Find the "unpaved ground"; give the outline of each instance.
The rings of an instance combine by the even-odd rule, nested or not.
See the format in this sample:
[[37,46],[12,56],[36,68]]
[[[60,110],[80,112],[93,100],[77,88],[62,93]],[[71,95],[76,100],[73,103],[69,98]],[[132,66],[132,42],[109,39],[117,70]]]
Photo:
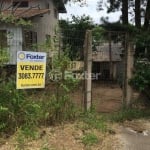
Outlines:
[[[43,128],[39,129],[39,137],[35,140],[29,140],[24,143],[20,143],[20,144],[24,150],[150,150],[150,120],[140,119],[142,120],[139,120],[127,121],[122,124],[109,124],[109,126],[113,128],[111,130],[115,131],[114,132],[113,134],[108,133],[104,133],[98,130],[89,128],[90,129],[86,128],[86,124],[82,122],[77,121],[73,123],[68,123],[61,125],[53,127]],[[98,138],[98,143],[95,144],[91,146],[88,146],[82,143],[82,137],[87,133],[94,133]],[[0,150],[16,150],[18,144],[19,144],[16,140],[15,141],[16,137],[15,135],[9,139],[2,145],[1,144]]]
[[[113,128],[115,134],[106,133],[93,129],[87,129],[86,132],[94,133],[98,138],[98,143],[92,146],[87,146],[82,143],[82,138],[85,134],[84,129],[86,125],[81,123],[82,122],[69,123],[62,125],[54,127],[42,128],[39,131],[40,134],[36,140],[31,140],[24,143],[21,143],[25,150],[150,150],[150,120],[136,120],[132,121],[128,121],[122,124],[109,124],[110,128]],[[98,112],[113,112],[118,110],[121,108],[122,100],[122,91],[120,87],[116,85],[112,85],[95,83],[94,82],[92,90],[92,98]],[[19,143],[16,140],[16,135],[7,140],[2,142],[4,144],[0,146],[0,150],[16,150]],[[72,98],[80,107],[83,103],[83,92],[80,86],[75,92],[71,93]],[[47,89],[51,92],[53,90]]]
[[[94,82],[92,85],[92,104],[93,102],[95,109],[96,107],[97,112],[113,112],[117,111],[121,108],[122,104],[122,89],[118,86],[120,85],[115,84],[111,84],[99,83]],[[78,104],[78,106],[83,106],[83,99],[84,95],[83,91],[81,87],[79,87],[76,92],[71,93],[71,98],[72,98],[74,102]]]
[[97,111],[100,112],[112,112],[116,111],[120,109],[122,104],[122,89],[118,86],[120,85],[112,84],[105,84],[95,83],[93,84],[92,93],[92,99]]
[[150,120],[146,120],[142,119],[144,120],[138,120],[128,121],[126,122],[122,125],[117,127],[116,137],[122,142],[122,149],[120,150],[150,150]]
[[[104,133],[95,129],[90,129],[82,130],[84,129],[86,125],[81,122],[77,122],[75,123],[70,123],[63,125],[54,127],[44,128],[43,128],[40,130],[41,136],[35,140],[26,142],[21,144],[23,150],[24,147],[24,150],[120,150],[121,146],[118,139],[113,135],[106,133]],[[82,137],[87,133],[92,133],[96,135],[98,139],[98,143],[94,144],[94,145],[89,146],[82,143]],[[0,148],[0,150],[14,150],[17,148],[17,144],[15,136],[13,136],[3,145]]]

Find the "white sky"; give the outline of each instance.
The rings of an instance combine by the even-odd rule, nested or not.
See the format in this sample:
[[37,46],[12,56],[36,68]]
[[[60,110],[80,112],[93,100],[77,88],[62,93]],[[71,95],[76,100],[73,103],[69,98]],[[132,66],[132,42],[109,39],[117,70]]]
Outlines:
[[[94,22],[99,24],[100,22],[100,18],[103,17],[109,17],[109,21],[114,22],[114,21],[118,21],[119,20],[120,12],[113,13],[107,14],[106,10],[101,11],[97,11],[97,4],[98,0],[85,0],[87,4],[88,5],[83,6],[85,7],[81,7],[80,8],[79,3],[70,3],[66,5],[67,13],[65,14],[60,14],[60,19],[65,19],[69,18],[67,19],[71,20],[71,14],[75,15],[76,16],[82,16],[84,14],[89,15],[92,19],[93,17],[93,20]],[[106,0],[102,0],[104,1]]]

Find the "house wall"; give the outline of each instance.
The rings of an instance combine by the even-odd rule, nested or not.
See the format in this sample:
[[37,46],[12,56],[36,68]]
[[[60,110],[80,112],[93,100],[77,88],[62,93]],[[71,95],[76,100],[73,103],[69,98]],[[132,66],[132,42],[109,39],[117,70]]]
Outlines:
[[[46,40],[46,35],[50,36],[48,37],[53,37],[55,34],[55,29],[57,28],[58,22],[58,18],[59,18],[58,13],[57,11],[57,16],[55,11],[57,10],[54,5],[53,2],[53,0],[29,0],[29,4],[29,8],[18,8],[16,9],[29,9],[30,7],[34,7],[32,9],[38,9],[38,8],[39,7],[40,9],[47,9],[51,10],[49,12],[42,15],[36,16],[31,18],[31,19],[33,23],[33,27],[31,29],[27,29],[35,32],[37,32],[37,44],[43,44]],[[13,34],[13,38],[8,40],[9,45],[10,59],[10,64],[16,64],[16,55],[17,51],[26,50],[30,50],[23,47],[24,35],[21,27],[5,26],[0,25],[0,28],[4,28],[8,30],[7,31],[12,33]],[[11,4],[12,0],[6,0],[5,2],[4,9],[9,7]],[[43,51],[43,49],[38,49],[38,51]],[[12,8],[13,7],[8,8],[11,10]],[[36,7],[34,6],[39,6]]]
[[0,25],[0,30],[6,30],[7,32],[7,47],[8,45],[7,49],[10,56],[10,60],[9,58],[10,61],[7,63],[12,65],[16,64],[17,55],[17,51],[22,51],[22,42],[23,44],[22,40],[23,42],[22,33],[22,28],[18,26],[19,27],[16,27],[12,25]]
[[[50,9],[50,11],[48,13],[31,18],[33,22],[34,26],[35,27],[31,29],[36,32],[37,32],[37,40],[38,44],[39,44],[43,43],[46,39],[46,35],[50,35],[51,37],[54,36],[55,32],[54,33],[56,26],[57,28],[58,20],[59,17],[58,16],[59,15],[57,10],[57,13],[57,18],[55,17],[55,13],[56,7],[54,5],[53,0],[29,0],[29,7],[27,8],[17,8],[17,10],[20,9],[28,9],[32,7],[34,7],[31,9],[39,9],[37,8],[44,9]],[[11,4],[12,0],[6,0],[5,2],[4,9],[9,7]],[[11,9],[12,9],[12,7],[8,8]]]
[[34,26],[32,29],[34,32],[37,32],[37,42],[38,44],[42,44],[44,43],[46,39],[46,35],[48,35],[52,37],[55,35],[55,29],[57,28],[58,22],[58,11],[57,14],[57,19],[55,16],[55,10],[57,11],[56,7],[54,5],[52,0],[34,0],[30,2],[30,8],[31,6],[35,6],[39,5],[39,8],[42,9],[47,9],[51,10],[47,13],[39,16],[37,16],[32,19]]
[[[44,42],[45,42],[46,38],[46,35],[50,35],[52,38],[55,34],[55,29],[57,28],[58,22],[58,18],[59,17],[55,18],[55,11],[56,9],[52,1],[50,0],[44,0],[42,1],[38,0],[39,5],[41,9],[48,9],[48,3],[49,5],[50,12],[40,16],[34,17],[32,21],[33,21],[34,27],[33,29],[36,33],[37,31],[37,40],[38,44],[40,44]],[[35,5],[33,2],[33,6]],[[57,15],[58,17],[58,14]]]
[[[37,35],[37,37],[38,35],[37,40],[39,44],[44,42],[46,38],[46,35],[50,35],[52,36],[54,35],[54,31],[58,23],[58,16],[56,19],[55,14],[55,10],[57,10],[54,5],[52,0],[29,0],[29,8],[21,8],[22,9],[29,9],[30,7],[34,7],[31,9],[38,9],[38,7],[41,9],[49,9],[51,10],[47,13],[40,16],[39,16],[32,18],[32,19],[34,26],[33,30],[38,33]],[[4,8],[8,8],[11,4],[12,1],[11,0],[7,0],[5,3]],[[58,10],[57,12],[57,17],[58,15]],[[12,9],[11,6],[10,9]],[[16,8],[19,9],[20,9],[20,8]]]

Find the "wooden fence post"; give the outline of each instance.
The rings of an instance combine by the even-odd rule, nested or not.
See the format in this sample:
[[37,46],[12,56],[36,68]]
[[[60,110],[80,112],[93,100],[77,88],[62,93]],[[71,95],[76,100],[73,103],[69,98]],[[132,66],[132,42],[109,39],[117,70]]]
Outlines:
[[86,30],[86,33],[84,45],[84,75],[85,73],[84,78],[84,110],[86,111],[91,109],[92,101],[92,75],[91,77],[92,69],[92,31],[88,30],[87,32]]

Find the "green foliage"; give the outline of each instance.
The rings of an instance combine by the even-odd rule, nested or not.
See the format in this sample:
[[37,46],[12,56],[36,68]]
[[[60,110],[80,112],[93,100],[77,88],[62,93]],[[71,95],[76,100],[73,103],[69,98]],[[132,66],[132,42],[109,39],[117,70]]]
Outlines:
[[107,21],[104,20],[103,24],[101,26],[107,31],[123,32],[126,32],[132,34],[134,34],[139,30],[136,28],[132,25],[131,24],[127,25],[120,24],[119,22],[111,23]]
[[15,150],[25,150],[25,137],[23,133],[20,131],[22,130],[20,130],[17,135],[16,139],[17,143]]
[[[54,75],[53,83],[55,83],[55,85],[53,84],[55,86],[55,90],[53,94],[51,94],[51,98],[47,100],[46,101],[46,107],[45,104],[45,99],[42,103],[44,104],[41,104],[45,107],[43,112],[46,120],[52,123],[59,122],[70,119],[73,119],[78,115],[76,106],[74,104],[70,97],[70,94],[73,89],[77,86],[79,82],[76,80],[72,78],[65,78],[65,72],[67,69],[70,62],[70,59],[69,59],[67,54],[64,52],[59,57],[55,57],[53,61],[52,68],[53,68],[49,73],[50,79],[52,75],[53,77]],[[61,78],[57,79],[54,77],[56,76],[59,75],[60,77]]]
[[0,67],[1,67],[6,63],[8,62],[9,58],[9,52],[8,54],[7,48],[1,48],[0,51]]
[[137,33],[135,37],[136,37],[135,40],[136,45],[136,49],[135,54],[136,58],[140,59],[141,58],[147,58],[150,62],[150,50],[149,52],[150,46],[150,31],[146,31],[142,30],[141,31]]
[[93,35],[92,39],[93,37],[92,43],[93,41],[92,45],[92,49],[93,51],[97,51],[96,45],[97,46],[101,45],[100,44],[100,43],[104,43],[106,38],[105,36],[106,32],[106,31],[103,27],[99,26],[95,26],[92,30],[92,37]]
[[[63,97],[63,94],[58,92],[58,93],[53,94],[50,99],[46,99],[41,102],[43,107],[43,115],[42,120],[44,120],[47,125],[47,123],[49,124],[53,124],[60,123],[64,121],[71,120],[75,119],[78,114],[77,111],[78,110],[73,103],[69,98],[69,97],[65,95]],[[60,93],[59,94],[59,95],[56,94]]]
[[103,27],[97,26],[95,26],[92,30],[93,38],[95,42],[102,42],[104,40],[104,36],[103,36],[106,31],[105,31]]
[[92,19],[88,16],[84,15],[80,17],[78,17],[72,16],[72,21],[70,21],[60,20],[59,24],[62,32],[63,40],[63,49],[66,49],[66,47],[69,47],[69,56],[71,59],[72,60],[82,60],[83,58],[83,48],[85,36],[86,30],[89,30],[93,28],[94,26]]
[[19,19],[12,15],[5,15],[2,13],[0,13],[0,19],[2,23],[11,23],[16,25],[27,26],[25,27],[30,26],[32,26],[32,24],[30,20],[28,20],[28,21],[21,18],[19,18]]
[[40,149],[41,150],[51,150],[47,147],[45,146]]
[[26,150],[27,145],[26,144],[26,143],[31,140],[35,140],[40,137],[39,136],[39,135],[37,131],[36,132],[36,127],[34,126],[35,127],[24,126],[18,129],[17,130],[16,134],[15,139],[17,143],[16,144],[15,150]]
[[21,90],[17,90],[16,87],[15,79],[13,78],[9,78],[8,81],[4,80],[0,85],[0,126],[1,128],[0,132],[14,132],[16,129],[24,124],[28,125],[29,126],[36,125],[40,116],[40,114],[39,116],[41,110],[39,105],[34,101],[30,99],[28,99],[25,91]]
[[[34,99],[31,95],[32,92],[27,90],[17,90],[16,88],[16,84],[15,79],[16,78],[12,77],[6,78],[5,75],[1,81],[0,88],[0,132],[3,133],[12,133],[19,129],[21,130],[21,134],[26,138],[30,137],[34,138],[37,136],[36,131],[34,133],[34,129],[42,123],[50,123],[54,124],[55,123],[60,122],[71,119],[75,119],[78,114],[77,109],[71,99],[69,93],[75,88],[76,88],[79,82],[78,81],[74,79],[69,77],[67,78],[61,78],[60,80],[51,82],[51,84],[56,85],[56,90],[52,93],[49,94],[45,93],[45,95],[50,95],[47,97],[48,96],[43,97],[37,101],[37,97]],[[70,64],[70,60],[68,57],[67,52],[65,52],[53,60],[53,70],[57,70],[60,73],[64,75],[68,67],[69,62]],[[39,92],[38,90],[34,90],[34,95],[35,95]]]
[[124,109],[118,112],[112,114],[108,116],[108,119],[114,122],[123,122],[127,120],[130,120],[144,118],[149,118],[150,116],[150,111],[148,110],[143,110],[132,108],[128,108],[130,109]]
[[81,116],[82,121],[86,123],[89,127],[90,128],[98,129],[99,130],[105,132],[107,131],[107,126],[105,121],[103,117],[102,116],[97,114],[93,112],[88,112],[84,113],[82,117]]
[[93,133],[88,133],[84,135],[81,140],[82,140],[82,142],[84,145],[91,146],[98,143],[99,141],[98,137]]
[[145,90],[150,89],[150,65],[149,61],[140,61],[140,60],[136,62],[135,67],[135,71],[133,76],[131,80],[130,79],[130,83],[132,86],[140,91],[144,91]]
[[71,61],[68,55],[68,51],[70,50],[66,49],[65,51],[60,54],[60,56],[56,56],[53,60],[53,61],[52,65],[54,70],[56,70],[60,72],[66,71],[70,61]]

